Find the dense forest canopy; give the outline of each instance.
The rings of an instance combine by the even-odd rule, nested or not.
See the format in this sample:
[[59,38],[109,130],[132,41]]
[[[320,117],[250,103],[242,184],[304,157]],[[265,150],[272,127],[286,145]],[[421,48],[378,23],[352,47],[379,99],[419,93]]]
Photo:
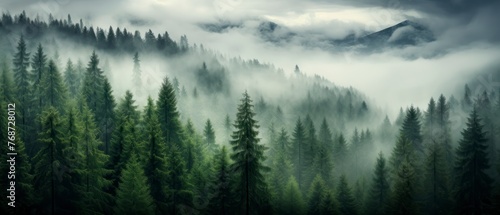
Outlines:
[[[70,18],[58,19],[51,16],[48,21],[30,18],[23,12],[14,16],[4,12],[0,21],[1,107],[15,103],[16,130],[14,138],[2,131],[2,139],[13,141],[16,147],[16,208],[10,208],[8,198],[1,199],[0,210],[25,214],[215,214],[497,214],[500,209],[500,89],[480,87],[473,79],[454,95],[435,95],[424,108],[411,105],[400,107],[399,116],[393,116],[377,106],[376,98],[369,98],[355,88],[338,86],[320,76],[308,76],[295,64],[291,73],[267,63],[225,56],[200,44],[191,44],[185,34],[177,41],[166,32],[143,32],[115,27],[87,26]],[[12,118],[5,113],[0,117],[2,130],[6,131]],[[8,147],[1,147],[1,156],[7,160]],[[5,177],[0,180],[2,187],[8,187],[9,180]],[[2,172],[8,172],[8,163],[2,162]]]

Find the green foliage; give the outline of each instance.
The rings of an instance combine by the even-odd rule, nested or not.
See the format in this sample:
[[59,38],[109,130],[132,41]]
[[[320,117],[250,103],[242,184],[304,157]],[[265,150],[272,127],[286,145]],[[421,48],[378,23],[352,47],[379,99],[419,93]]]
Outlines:
[[229,161],[228,153],[225,146],[223,146],[219,153],[214,157],[214,175],[210,183],[210,188],[209,186],[210,194],[209,203],[207,208],[208,214],[221,215],[232,214],[231,208],[234,203],[234,194],[232,191],[232,174]]
[[234,125],[235,129],[232,135],[231,143],[233,151],[230,158],[235,162],[231,164],[231,168],[234,172],[236,178],[235,191],[238,194],[237,201],[238,210],[241,210],[241,214],[259,214],[263,212],[269,204],[268,199],[268,190],[264,177],[264,172],[268,171],[268,167],[262,165],[265,159],[264,154],[265,147],[259,144],[258,133],[258,128],[257,121],[254,119],[255,115],[250,97],[246,91],[238,107],[238,111]]
[[61,74],[59,72],[54,61],[50,60],[48,64],[46,76],[45,74],[42,78],[40,88],[40,95],[42,99],[42,104],[44,108],[49,107],[47,106],[56,107],[61,113],[64,108],[63,104],[64,104],[67,98],[66,93],[66,89],[62,80]]
[[218,147],[215,142],[215,132],[211,122],[210,119],[208,119],[205,124],[204,131],[203,129],[205,148],[207,148],[210,153],[214,154]]
[[341,175],[339,181],[337,188],[337,200],[339,204],[339,208],[340,214],[345,215],[354,215],[358,214],[354,197],[353,198],[351,189],[348,184],[345,175]]
[[319,213],[321,215],[339,215],[340,213],[338,204],[334,194],[330,191],[325,191],[325,193],[322,198],[320,206]]
[[[94,50],[91,56],[86,71],[82,88],[82,93],[85,99],[87,105],[94,114],[98,113],[101,106],[102,95],[104,78],[103,72],[99,67],[99,59],[97,55]],[[96,118],[98,121],[100,116],[96,115]]]
[[176,106],[177,104],[174,90],[167,76],[163,82],[159,93],[159,97],[157,101],[158,116],[161,126],[165,141],[166,141],[168,148],[172,147],[173,145],[177,145],[183,151],[183,143],[181,138],[182,134],[182,127],[179,120],[179,114]]
[[292,148],[290,157],[294,160],[292,160],[294,168],[294,175],[297,179],[299,187],[300,189],[303,185],[303,179],[305,174],[306,168],[305,158],[306,152],[306,133],[305,128],[300,118],[296,122],[292,137]]
[[111,86],[108,80],[104,77],[103,94],[103,98],[99,112],[99,118],[98,123],[99,122],[100,139],[104,144],[104,152],[108,155],[110,152],[110,147],[112,139],[112,135],[116,120],[116,116],[115,111],[116,103],[114,98],[112,92]]
[[404,160],[398,169],[397,176],[395,179],[394,190],[392,195],[391,208],[392,214],[399,215],[406,215],[419,214],[417,211],[416,197],[415,188],[416,190],[415,174],[413,166],[410,159],[405,159]]
[[45,98],[42,92],[43,92],[42,82],[46,76],[45,74],[47,71],[47,57],[43,50],[42,44],[39,44],[36,53],[33,55],[31,64],[32,70],[30,75],[30,79],[32,84],[32,93],[35,106],[35,111],[34,109],[35,114],[41,113],[43,105],[42,101]]
[[68,88],[69,95],[74,98],[75,97],[78,95],[80,87],[80,81],[78,77],[77,71],[70,58],[67,62],[64,74],[64,79],[65,83]]
[[367,211],[366,209],[367,214],[379,215],[383,215],[388,213],[387,209],[388,209],[390,193],[389,174],[388,169],[386,165],[386,160],[382,153],[379,153],[379,157],[377,159],[377,163],[376,163],[374,172],[370,191],[367,204]]
[[307,213],[307,214],[311,215],[315,215],[320,214],[321,207],[322,201],[324,194],[326,188],[323,180],[320,174],[318,174],[314,179],[311,186],[309,190],[308,196]]
[[136,156],[135,155],[130,158],[121,174],[119,186],[116,193],[116,205],[114,209],[114,214],[154,214],[155,207],[153,199],[151,196],[149,187],[147,185],[147,178]]
[[168,190],[167,191],[167,213],[172,215],[181,214],[182,209],[192,206],[192,193],[190,190],[190,184],[188,183],[185,164],[182,158],[182,156],[179,150],[175,145],[169,148],[167,164],[167,173],[168,173],[166,182]]
[[282,205],[281,210],[282,212],[279,214],[298,215],[305,214],[306,210],[306,205],[305,201],[304,201],[300,190],[298,184],[293,176],[288,180],[288,181],[284,192]]
[[449,179],[449,175],[447,163],[445,161],[445,154],[442,146],[435,142],[431,145],[430,145],[426,156],[424,172],[424,189],[425,201],[426,209],[425,207],[426,214],[448,214],[452,211],[448,210],[452,207],[451,200],[451,191]]
[[408,109],[408,110],[405,118],[402,124],[402,126],[400,132],[413,144],[413,148],[417,151],[419,155],[424,153],[423,152],[422,139],[421,131],[421,127],[418,110],[412,106]]
[[457,180],[456,200],[459,214],[482,214],[487,212],[491,204],[491,187],[492,179],[484,172],[490,167],[487,155],[486,135],[483,130],[483,126],[476,110],[474,109],[471,113],[467,121],[467,126],[462,132],[462,138],[459,143],[460,144],[457,150],[457,159],[455,164],[455,168]]

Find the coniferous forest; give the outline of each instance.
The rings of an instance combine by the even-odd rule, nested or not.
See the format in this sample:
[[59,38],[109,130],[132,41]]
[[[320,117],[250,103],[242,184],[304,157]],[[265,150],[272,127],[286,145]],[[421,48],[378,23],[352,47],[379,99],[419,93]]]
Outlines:
[[228,214],[393,215],[500,214],[500,89],[474,90],[476,82],[456,83],[463,89],[451,95],[438,94],[429,99],[426,107],[411,105],[400,107],[399,115],[393,118],[375,103],[376,98],[369,98],[353,87],[342,87],[318,75],[309,76],[294,64],[290,74],[269,63],[229,56],[195,43],[189,43],[186,34],[175,40],[166,32],[141,32],[126,28],[85,25],[82,20],[74,22],[71,17],[42,19],[28,17],[25,12],[14,15],[4,12],[0,20],[0,83],[1,109],[0,186],[2,190],[0,214]]

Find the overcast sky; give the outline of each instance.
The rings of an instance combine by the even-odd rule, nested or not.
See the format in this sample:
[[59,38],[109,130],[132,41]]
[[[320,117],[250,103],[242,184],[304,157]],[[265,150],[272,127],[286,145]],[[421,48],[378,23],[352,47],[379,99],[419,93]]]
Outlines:
[[[380,103],[381,107],[415,104],[423,106],[431,96],[437,97],[441,91],[447,95],[471,78],[479,78],[478,73],[486,69],[497,68],[500,61],[500,29],[497,22],[500,18],[496,13],[500,10],[500,1],[495,0],[298,0],[104,0],[19,0],[15,1],[1,1],[0,11],[9,11],[13,14],[24,10],[31,16],[47,17],[50,13],[61,19],[70,12],[74,21],[82,18],[86,24],[106,28],[110,26],[144,31],[150,29],[158,33],[166,31],[176,40],[185,33],[191,43],[203,43],[205,47],[217,50],[229,56],[240,56],[247,59],[256,58],[264,62],[269,62],[290,72],[297,63],[306,74],[319,74],[340,85],[356,87]],[[262,20],[272,21],[288,28],[304,37],[318,37],[341,38],[351,33],[374,32],[398,23],[407,19],[416,21],[427,26],[436,36],[436,41],[415,47],[400,49],[388,49],[380,53],[361,55],[347,52],[338,54],[332,54],[316,48],[307,48],[294,43],[279,46],[264,41],[256,35],[255,28]],[[202,23],[215,23],[220,22],[242,23],[242,28],[222,33],[209,33],[198,27]],[[404,56],[414,56],[411,60]]]

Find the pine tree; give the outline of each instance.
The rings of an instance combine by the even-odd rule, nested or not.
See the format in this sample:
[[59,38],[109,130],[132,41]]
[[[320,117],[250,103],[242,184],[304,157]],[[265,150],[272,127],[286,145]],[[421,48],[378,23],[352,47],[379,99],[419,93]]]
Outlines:
[[444,155],[445,163],[449,168],[448,172],[451,172],[454,155],[453,150],[451,144],[452,144],[451,135],[451,124],[449,118],[449,112],[450,108],[448,102],[446,102],[446,98],[442,95],[438,98],[437,108],[436,106],[437,124],[438,129],[437,136],[437,141],[442,147]]
[[77,96],[79,92],[80,86],[79,80],[77,76],[78,76],[77,72],[70,58],[67,62],[64,74],[65,82],[65,83],[68,88],[69,95],[73,98]]
[[169,148],[172,146],[177,145],[181,151],[183,150],[182,133],[182,127],[179,120],[179,113],[176,107],[177,103],[174,90],[167,76],[163,82],[159,93],[159,97],[157,103],[158,116],[163,134],[168,147]]
[[[52,107],[48,107],[43,113],[41,117],[42,129],[40,133],[38,142],[42,145],[41,149],[33,159],[35,164],[35,192],[43,196],[42,201],[39,202],[39,206],[43,212],[60,213],[66,213],[73,210],[73,204],[69,202],[65,192],[72,189],[69,182],[70,172],[68,160],[63,153],[67,147],[63,140],[62,127],[59,115],[56,109]],[[50,195],[50,199],[46,197]]]
[[423,126],[423,130],[422,134],[424,141],[425,144],[429,144],[436,140],[437,121],[438,119],[436,107],[436,104],[433,98],[431,98],[426,111]]
[[166,181],[168,176],[165,144],[162,138],[159,121],[156,116],[156,108],[151,98],[148,98],[148,102],[146,107],[144,119],[146,126],[145,130],[146,134],[148,156],[145,167],[145,173],[148,178],[148,183],[150,187],[152,197],[156,207],[156,214],[167,213],[166,206]]
[[387,209],[388,209],[390,193],[389,175],[388,170],[386,164],[386,160],[381,151],[380,153],[375,166],[375,170],[373,176],[372,183],[370,191],[368,200],[367,213],[375,215],[383,215],[388,213]]
[[[400,135],[392,152],[390,162],[393,178],[397,178],[398,177],[398,173],[403,162],[407,159],[412,160],[416,160],[415,151],[412,144],[411,143],[401,131]],[[416,168],[415,167],[414,163],[412,167],[414,168]]]
[[269,185],[272,192],[273,198],[273,204],[276,210],[280,210],[282,206],[281,204],[284,197],[284,192],[286,184],[284,182],[288,180],[293,174],[292,164],[289,158],[288,154],[287,154],[279,150],[275,156],[271,165],[271,172],[269,178]]
[[129,160],[122,173],[121,172],[120,183],[117,191],[116,198],[116,205],[114,209],[114,214],[154,214],[155,208],[153,199],[151,196],[149,187],[147,185],[147,179],[138,159],[134,154]]
[[66,89],[62,81],[62,78],[53,60],[50,60],[48,64],[47,71],[46,75],[44,75],[40,86],[41,90],[41,94],[42,100],[42,104],[44,108],[48,106],[55,107],[61,112],[64,110],[63,104],[65,103],[67,97],[66,94]]
[[313,173],[315,173],[328,180],[327,186],[333,186],[333,169],[334,167],[333,162],[331,156],[331,151],[327,150],[326,146],[321,145],[317,152],[313,161],[312,170]]
[[334,150],[334,144],[332,138],[332,134],[328,124],[325,117],[323,120],[320,128],[318,138],[321,146],[325,147],[326,151],[331,152]]
[[330,191],[326,191],[322,198],[320,206],[319,213],[321,215],[336,215],[340,214],[339,207],[336,198],[335,200],[335,195]]
[[347,143],[342,133],[340,133],[336,139],[336,141],[334,149],[334,162],[337,166],[337,169],[341,170],[339,171],[341,172],[345,171],[346,166],[344,164],[346,160],[347,154]]
[[13,71],[15,80],[17,93],[16,97],[18,102],[16,106],[16,110],[19,114],[17,116],[17,122],[19,123],[19,127],[25,132],[21,132],[22,138],[26,141],[27,145],[28,151],[30,151],[32,147],[32,137],[29,132],[31,128],[29,124],[31,120],[29,113],[29,107],[31,106],[31,102],[30,94],[31,96],[30,83],[30,75],[28,71],[29,63],[30,65],[29,58],[30,54],[27,50],[26,44],[22,35],[21,36],[17,46],[17,50],[14,55],[13,62],[14,67]]
[[392,214],[399,215],[407,215],[418,214],[415,199],[415,172],[409,159],[404,159],[402,163],[399,167],[397,171],[397,176],[395,179],[394,192],[393,190],[391,205]]
[[99,113],[101,107],[103,86],[104,79],[103,72],[99,67],[99,59],[97,55],[94,50],[91,56],[86,71],[82,88],[82,93],[85,99],[86,104],[95,115],[97,120],[101,120]]
[[311,215],[315,215],[320,214],[321,205],[325,190],[325,184],[321,176],[321,175],[318,174],[314,179],[311,186],[309,190],[308,196],[307,213],[307,214]]
[[233,151],[231,158],[234,162],[231,166],[237,179],[235,187],[236,193],[240,195],[237,199],[238,209],[240,209],[242,214],[259,214],[266,209],[268,202],[267,185],[264,179],[264,172],[268,171],[268,167],[262,165],[265,159],[264,154],[265,147],[259,144],[258,133],[258,126],[253,109],[252,101],[246,91],[238,108],[237,116],[234,125],[236,130],[233,133],[231,143]]
[[404,120],[400,131],[413,145],[414,149],[421,155],[423,154],[422,137],[421,132],[421,126],[417,109],[412,106],[408,109],[408,110],[407,114]]
[[306,167],[305,162],[306,140],[306,132],[304,127],[300,118],[299,118],[296,123],[292,136],[292,144],[291,157],[293,162],[294,170],[294,175],[297,179],[300,189],[303,185],[303,178],[305,174]]
[[357,214],[357,210],[355,200],[353,196],[352,197],[352,192],[347,182],[345,175],[341,175],[339,181],[339,183],[337,187],[337,200],[339,203],[339,208],[340,214],[345,215],[355,215]]
[[99,114],[100,117],[99,122],[100,139],[103,143],[104,147],[104,152],[109,155],[110,151],[110,148],[112,136],[112,132],[114,128],[116,116],[115,111],[116,103],[114,98],[112,94],[113,92],[110,84],[106,77],[104,79],[103,90],[103,97]]
[[214,176],[210,183],[210,196],[209,203],[207,208],[208,214],[220,215],[224,215],[232,213],[231,209],[233,201],[233,197],[231,180],[232,174],[231,170],[227,151],[225,146],[223,146],[219,153],[214,157],[215,159]]
[[490,167],[487,155],[486,135],[484,131],[476,109],[473,109],[467,121],[467,126],[462,132],[462,138],[459,143],[459,147],[457,150],[457,159],[455,164],[455,168],[457,180],[456,200],[459,214],[482,214],[487,213],[491,204],[490,195],[492,179],[484,172]]
[[284,192],[282,206],[281,210],[282,210],[281,214],[296,215],[298,215],[305,214],[306,210],[306,205],[304,201],[300,190],[298,184],[293,176],[288,180],[288,182]]
[[43,92],[42,81],[44,80],[47,69],[47,57],[44,52],[41,44],[38,44],[37,52],[33,55],[31,64],[32,66],[31,76],[30,78],[32,85],[32,93],[35,106],[34,114],[40,114],[42,110],[43,104],[42,102],[44,98]]
[[168,213],[173,215],[180,214],[183,208],[187,207],[191,207],[192,199],[192,193],[190,190],[190,185],[188,184],[186,171],[185,164],[182,158],[181,154],[179,150],[176,146],[169,147],[167,170],[168,174],[166,182],[168,187],[167,196],[167,209]]
[[108,159],[108,157],[99,147],[102,143],[98,138],[97,126],[96,128],[94,117],[90,110],[85,105],[82,115],[82,136],[80,144],[81,151],[83,155],[80,168],[81,181],[78,188],[82,199],[81,210],[86,214],[92,214],[105,213],[110,211],[109,204],[110,206],[111,196],[104,191],[111,185],[111,181],[104,177],[112,172],[105,168],[105,163]]
[[434,141],[428,148],[425,162],[424,183],[424,190],[426,210],[426,214],[445,214],[450,213],[449,208],[451,208],[450,187],[448,176],[448,168],[447,164],[445,160],[444,151],[441,145]]
[[209,152],[213,154],[217,149],[218,147],[215,142],[215,132],[214,130],[211,122],[209,118],[206,122],[203,133],[204,134],[204,138],[205,146],[208,150]]

